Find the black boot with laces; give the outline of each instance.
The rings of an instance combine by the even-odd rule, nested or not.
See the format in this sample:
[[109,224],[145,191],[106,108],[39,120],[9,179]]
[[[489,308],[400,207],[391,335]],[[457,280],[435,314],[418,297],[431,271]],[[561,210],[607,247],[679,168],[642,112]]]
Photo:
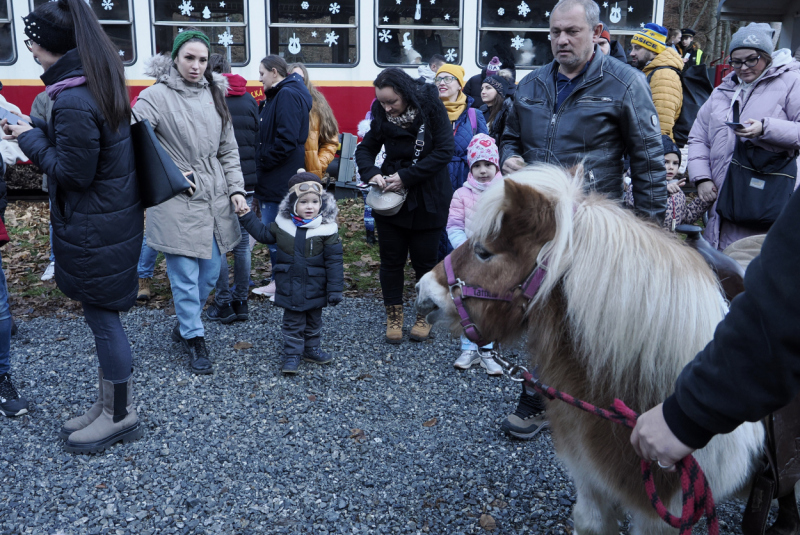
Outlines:
[[22,415],[28,413],[28,402],[25,398],[21,397],[12,383],[10,373],[0,374],[0,413],[7,417],[13,417]]

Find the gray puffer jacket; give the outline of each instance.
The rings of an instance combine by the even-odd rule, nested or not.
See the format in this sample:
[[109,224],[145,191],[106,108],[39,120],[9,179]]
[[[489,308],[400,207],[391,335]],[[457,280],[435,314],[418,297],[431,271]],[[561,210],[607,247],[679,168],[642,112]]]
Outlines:
[[513,107],[508,116],[502,140],[502,162],[513,156],[522,157],[528,164],[543,162],[570,167],[583,162],[587,187],[615,198],[622,198],[623,155],[627,153],[630,158],[633,192],[636,209],[660,222],[664,219],[667,195],[663,148],[658,117],[647,82],[641,73],[617,61],[611,61],[595,46],[595,55],[578,86],[556,111],[556,76],[559,65],[554,61],[527,75],[518,85]]
[[[149,120],[161,144],[183,172],[192,171],[197,189],[191,197],[182,194],[147,210],[147,242],[150,247],[162,252],[209,260],[212,256],[212,238],[215,238],[221,254],[231,251],[241,238],[241,232],[230,198],[235,193],[245,194],[238,149],[231,122],[222,129],[222,119],[215,108],[209,84],[205,79],[197,83],[190,83],[180,76],[169,56],[161,55],[150,59],[146,73],[156,78],[156,84],[142,91],[134,107],[135,120]],[[227,82],[223,76],[214,73],[214,83],[227,89]]]

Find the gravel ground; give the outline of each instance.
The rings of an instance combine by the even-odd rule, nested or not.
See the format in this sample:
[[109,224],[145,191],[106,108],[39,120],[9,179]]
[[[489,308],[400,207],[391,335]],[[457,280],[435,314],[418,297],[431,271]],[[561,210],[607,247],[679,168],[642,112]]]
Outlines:
[[[431,341],[390,346],[383,342],[382,306],[373,299],[348,299],[338,307],[326,310],[323,346],[336,356],[333,364],[323,367],[303,363],[299,376],[286,378],[278,374],[281,309],[251,300],[251,321],[227,326],[207,323],[207,341],[216,361],[213,376],[193,376],[169,336],[176,319],[159,310],[136,309],[123,318],[135,352],[135,392],[140,418],[146,426],[146,438],[132,444],[115,446],[100,455],[80,456],[64,453],[56,434],[62,422],[86,409],[94,401],[96,370],[93,339],[83,320],[36,319],[22,324],[11,345],[15,382],[32,403],[30,416],[0,421],[0,534],[157,533],[437,533],[485,533],[524,533],[559,534],[572,533],[570,514],[575,489],[554,453],[548,431],[529,442],[508,440],[498,426],[515,405],[519,387],[504,378],[489,378],[480,367],[461,373],[452,367],[459,343],[440,331]],[[721,508],[722,533],[738,533],[740,501]],[[252,348],[234,349],[236,342],[249,342]]]

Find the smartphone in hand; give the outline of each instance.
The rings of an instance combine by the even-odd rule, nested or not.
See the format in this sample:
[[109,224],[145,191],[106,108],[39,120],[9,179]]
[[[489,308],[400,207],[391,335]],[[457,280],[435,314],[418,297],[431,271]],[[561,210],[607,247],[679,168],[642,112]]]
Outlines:
[[725,122],[726,125],[735,130],[740,130],[746,128],[746,125],[736,122]]

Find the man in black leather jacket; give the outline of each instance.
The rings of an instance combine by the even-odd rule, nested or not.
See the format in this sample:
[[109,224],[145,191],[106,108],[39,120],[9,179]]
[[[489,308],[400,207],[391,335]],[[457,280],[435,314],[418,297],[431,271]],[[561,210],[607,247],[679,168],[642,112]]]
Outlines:
[[508,118],[503,136],[502,164],[504,173],[512,172],[532,163],[541,162],[571,166],[583,163],[588,187],[616,198],[623,196],[623,155],[627,153],[630,158],[634,204],[638,211],[660,222],[664,217],[667,197],[666,178],[658,117],[647,82],[641,74],[617,61],[610,61],[593,43],[593,38],[602,31],[597,4],[590,0],[563,0],[553,9],[550,19],[550,32],[554,61],[527,75],[518,86],[514,106]]

